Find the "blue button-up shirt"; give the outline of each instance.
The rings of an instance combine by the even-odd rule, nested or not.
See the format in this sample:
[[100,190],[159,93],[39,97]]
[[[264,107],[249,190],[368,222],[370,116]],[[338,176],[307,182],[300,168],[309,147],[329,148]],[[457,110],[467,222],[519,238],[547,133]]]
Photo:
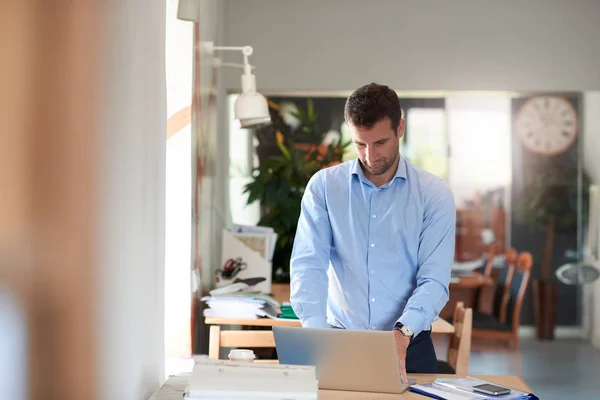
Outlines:
[[348,329],[391,330],[396,322],[412,327],[415,335],[429,328],[448,300],[448,290],[454,253],[456,211],[452,192],[444,180],[410,164],[405,158],[400,158],[396,174],[391,181],[378,187],[365,177],[357,159],[319,171],[311,179],[304,192],[291,261],[291,300],[294,310],[305,327],[324,327],[335,326]]

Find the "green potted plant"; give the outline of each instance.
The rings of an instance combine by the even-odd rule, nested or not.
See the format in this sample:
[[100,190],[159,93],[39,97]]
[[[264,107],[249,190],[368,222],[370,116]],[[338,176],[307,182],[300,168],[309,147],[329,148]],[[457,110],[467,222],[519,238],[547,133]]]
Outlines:
[[[273,258],[273,274],[272,278],[274,283],[289,283],[289,265],[298,219],[300,215],[302,195],[309,180],[316,172],[325,167],[341,162],[345,148],[349,143],[342,143],[341,140],[331,144],[315,144],[297,143],[277,129],[274,134],[277,151],[260,161],[260,165],[253,170],[253,180],[245,186],[245,192],[248,196],[247,205],[259,200],[261,207],[261,216],[258,225],[272,227],[278,236]],[[296,115],[303,125],[302,129],[309,135],[316,136],[316,112],[308,102],[307,111],[299,109]]]

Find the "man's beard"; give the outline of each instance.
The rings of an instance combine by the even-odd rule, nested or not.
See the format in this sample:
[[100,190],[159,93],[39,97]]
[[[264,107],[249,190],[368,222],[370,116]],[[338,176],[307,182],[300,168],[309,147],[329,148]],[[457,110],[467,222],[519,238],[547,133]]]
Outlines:
[[392,159],[390,159],[384,158],[384,160],[381,166],[376,169],[371,168],[363,162],[361,160],[361,163],[366,170],[373,175],[380,175],[384,174],[393,166],[396,161],[398,157],[398,153],[396,153]]

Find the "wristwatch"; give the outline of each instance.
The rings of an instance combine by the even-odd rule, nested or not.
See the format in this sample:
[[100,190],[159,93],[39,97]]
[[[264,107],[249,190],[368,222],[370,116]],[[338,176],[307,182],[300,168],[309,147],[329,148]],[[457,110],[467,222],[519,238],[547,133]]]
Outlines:
[[408,326],[406,326],[399,322],[398,322],[394,325],[393,330],[399,330],[403,335],[408,337],[411,342],[413,340],[414,334],[413,329]]

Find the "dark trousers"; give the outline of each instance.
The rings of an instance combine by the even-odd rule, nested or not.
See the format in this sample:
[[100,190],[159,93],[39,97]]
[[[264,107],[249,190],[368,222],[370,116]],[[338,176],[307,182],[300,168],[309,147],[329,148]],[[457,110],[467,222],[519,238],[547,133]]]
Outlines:
[[406,368],[408,373],[423,373],[432,374],[437,373],[437,359],[431,336],[431,331],[423,331],[412,340],[407,349]]

